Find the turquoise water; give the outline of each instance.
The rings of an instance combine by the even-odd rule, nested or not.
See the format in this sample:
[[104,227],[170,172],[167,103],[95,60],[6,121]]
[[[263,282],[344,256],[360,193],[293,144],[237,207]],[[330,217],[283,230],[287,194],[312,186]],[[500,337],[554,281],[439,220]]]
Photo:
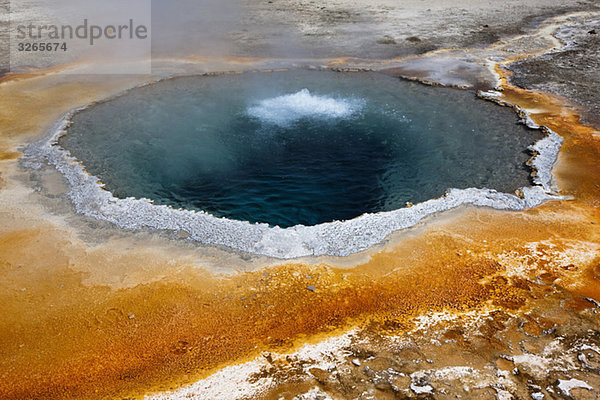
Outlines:
[[367,212],[388,211],[443,195],[447,188],[485,187],[507,192],[529,184],[526,147],[540,138],[538,133],[517,124],[517,117],[512,110],[476,98],[473,92],[427,86],[375,73],[344,73],[309,71],[176,78],[133,90],[121,96],[77,113],[67,133],[59,143],[78,159],[118,197],[146,197],[158,204],[206,211],[218,216],[285,227],[298,224],[311,225],[329,221],[350,219]]

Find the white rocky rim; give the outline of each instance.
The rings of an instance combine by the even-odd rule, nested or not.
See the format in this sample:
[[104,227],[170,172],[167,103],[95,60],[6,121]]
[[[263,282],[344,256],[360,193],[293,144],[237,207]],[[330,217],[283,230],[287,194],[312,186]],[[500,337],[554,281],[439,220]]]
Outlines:
[[[178,209],[162,205],[155,205],[150,199],[118,198],[106,190],[98,178],[88,173],[83,165],[66,150],[58,145],[58,139],[64,135],[73,115],[95,103],[70,111],[61,118],[44,138],[28,146],[22,159],[22,165],[36,169],[47,163],[64,175],[70,186],[68,193],[78,213],[113,223],[121,228],[134,230],[155,229],[187,232],[191,239],[207,245],[220,245],[251,253],[284,259],[321,255],[346,256],[366,249],[381,242],[392,232],[413,226],[427,216],[468,204],[504,210],[523,210],[537,206],[548,200],[564,199],[557,194],[552,173],[563,139],[550,129],[536,125],[524,110],[518,110],[523,118],[522,122],[533,129],[542,129],[548,135],[528,148],[536,153],[529,163],[534,171],[534,185],[521,188],[522,197],[485,188],[449,189],[445,195],[408,207],[386,212],[368,213],[347,221],[336,221],[310,226],[299,225],[287,228],[273,227],[263,223],[252,223],[216,217],[206,212]],[[498,102],[499,92],[479,92],[478,96]]]

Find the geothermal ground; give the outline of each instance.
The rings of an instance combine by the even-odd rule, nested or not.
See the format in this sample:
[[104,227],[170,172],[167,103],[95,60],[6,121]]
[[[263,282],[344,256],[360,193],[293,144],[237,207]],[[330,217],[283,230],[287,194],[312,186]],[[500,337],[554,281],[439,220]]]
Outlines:
[[[157,35],[153,76],[94,76],[97,61],[75,60],[70,64],[6,74],[0,84],[0,399],[401,399],[407,398],[466,399],[596,399],[600,390],[600,230],[600,139],[598,111],[600,7],[593,1],[506,1],[499,4],[471,0],[452,8],[446,2],[342,1],[310,2],[275,0],[261,2],[249,1],[236,10],[212,6],[213,17],[185,34],[200,39],[178,45],[180,34]],[[427,216],[409,228],[392,232],[366,249],[346,256],[307,255],[289,260],[190,241],[188,232],[151,229],[125,230],[114,223],[78,213],[66,177],[46,162],[33,169],[22,158],[29,145],[51,135],[58,121],[71,110],[168,76],[281,69],[366,69],[424,82],[480,91],[481,97],[515,109],[530,126],[544,126],[564,139],[552,172],[557,198],[517,210],[500,210],[467,203]],[[155,28],[165,30],[169,14]],[[63,74],[72,69],[90,74]],[[210,28],[212,41],[201,35]],[[547,170],[537,165],[537,176]]]

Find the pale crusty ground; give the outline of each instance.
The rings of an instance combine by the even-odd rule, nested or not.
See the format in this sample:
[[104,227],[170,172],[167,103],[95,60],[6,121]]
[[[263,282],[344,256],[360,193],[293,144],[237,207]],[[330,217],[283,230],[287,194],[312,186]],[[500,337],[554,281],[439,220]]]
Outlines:
[[[297,59],[351,57],[370,59],[389,59],[414,55],[443,48],[485,47],[506,37],[531,31],[542,21],[550,16],[569,12],[593,10],[600,7],[595,0],[507,0],[503,1],[471,0],[458,3],[446,0],[411,1],[383,0],[358,1],[344,0],[311,1],[301,0],[235,0],[222,2],[214,0],[199,3],[193,0],[172,1],[154,1],[154,16],[152,27],[152,49],[154,59],[177,57],[245,57]],[[52,2],[14,2],[10,5],[16,21],[26,17],[33,3],[40,14]],[[2,38],[9,24],[0,10],[0,50],[6,45]],[[0,71],[7,67],[7,57],[0,57]],[[9,5],[9,0],[0,0],[0,9]]]
[[[445,0],[418,1],[376,0],[365,1],[337,0],[323,1],[269,0],[260,2],[247,1],[244,22],[259,25],[271,22],[276,29],[272,31],[253,35],[253,31],[235,38],[239,41],[235,51],[256,53],[254,46],[275,56],[293,56],[296,51],[305,51],[307,56],[321,57],[342,56],[374,59],[379,58],[387,59],[421,53],[441,48],[481,47],[489,45],[508,35],[524,33],[533,28],[541,20],[554,14],[598,8],[598,4],[593,1],[569,1],[540,0],[532,1],[510,0],[504,1],[470,0],[458,3]],[[287,41],[284,46],[277,46],[277,38],[282,32]]]

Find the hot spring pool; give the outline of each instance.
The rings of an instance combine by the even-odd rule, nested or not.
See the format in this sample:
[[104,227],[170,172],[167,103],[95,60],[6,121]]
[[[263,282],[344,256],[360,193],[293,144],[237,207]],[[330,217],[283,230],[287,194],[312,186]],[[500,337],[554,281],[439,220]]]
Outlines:
[[75,113],[67,135],[61,137],[60,144],[85,165],[88,172],[98,177],[116,197],[149,198],[158,204],[193,210],[202,210],[219,217],[286,227],[352,219],[362,214],[393,210],[443,195],[448,188],[490,188],[507,193],[528,185],[530,172],[524,163],[530,158],[526,147],[542,137],[540,133],[521,126],[514,111],[477,98],[473,92],[424,85],[374,73],[343,73],[301,70],[297,71],[176,78],[132,90],[123,95]]

